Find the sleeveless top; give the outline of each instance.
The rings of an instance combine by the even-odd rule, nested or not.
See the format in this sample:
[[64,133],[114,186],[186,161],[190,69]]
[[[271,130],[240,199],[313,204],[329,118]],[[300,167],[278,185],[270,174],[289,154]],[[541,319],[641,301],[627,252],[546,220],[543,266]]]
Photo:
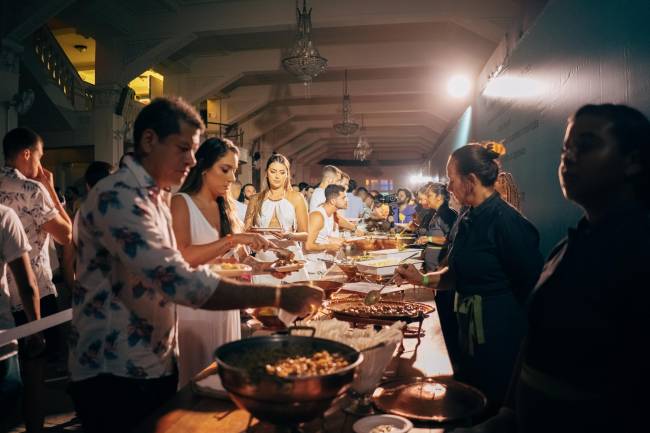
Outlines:
[[262,203],[260,214],[256,218],[258,226],[266,228],[269,227],[274,215],[276,215],[282,229],[288,232],[295,232],[297,229],[297,221],[295,207],[285,198],[275,200],[265,199]]
[[[221,345],[241,338],[241,330],[239,310],[213,311],[195,309],[177,304],[179,351],[178,365],[179,375],[179,388],[185,385],[197,374],[213,361],[213,350]],[[219,232],[208,221],[189,195],[182,193],[178,193],[185,201],[188,206],[191,238],[191,245],[199,245],[211,243],[220,239]],[[217,387],[221,386],[220,381]]]
[[334,220],[334,215],[328,216],[323,206],[319,206],[315,211],[321,213],[324,220],[324,224],[317,236],[316,243],[319,244],[325,244],[329,243],[329,237],[336,237],[338,234],[338,229],[336,224]]

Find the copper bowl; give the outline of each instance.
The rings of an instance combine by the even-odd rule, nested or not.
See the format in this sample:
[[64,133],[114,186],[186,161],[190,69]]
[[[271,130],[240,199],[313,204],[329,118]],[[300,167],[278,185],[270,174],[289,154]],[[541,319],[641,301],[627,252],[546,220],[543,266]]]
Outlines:
[[[270,336],[249,338],[228,343],[219,347],[215,353],[219,376],[225,389],[237,406],[249,412],[257,419],[275,424],[292,426],[315,419],[323,414],[335,399],[345,393],[353,381],[357,368],[363,360],[362,354],[351,347],[335,341],[311,337],[277,334]],[[266,352],[275,354],[276,359],[262,359],[260,364],[275,362],[283,357],[282,353],[309,355],[322,350],[339,354],[349,361],[349,365],[330,374],[301,377],[282,378],[242,368],[247,356]]]
[[317,280],[313,281],[301,281],[294,284],[311,284],[317,286],[323,290],[325,295],[325,299],[330,299],[332,295],[336,292],[342,287],[343,283],[334,281],[324,280]]

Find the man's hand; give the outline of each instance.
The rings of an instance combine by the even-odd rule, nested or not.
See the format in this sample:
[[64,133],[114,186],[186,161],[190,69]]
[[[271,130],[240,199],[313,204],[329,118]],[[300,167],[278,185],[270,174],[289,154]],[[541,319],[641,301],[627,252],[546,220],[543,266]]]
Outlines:
[[291,284],[287,285],[283,285],[280,300],[280,307],[289,312],[300,316],[304,316],[316,311],[321,305],[324,298],[324,294],[323,290],[312,285],[300,284]]
[[50,191],[55,191],[54,186],[53,173],[48,170],[44,168],[39,163],[39,167],[36,176],[33,180],[35,180],[41,183]]

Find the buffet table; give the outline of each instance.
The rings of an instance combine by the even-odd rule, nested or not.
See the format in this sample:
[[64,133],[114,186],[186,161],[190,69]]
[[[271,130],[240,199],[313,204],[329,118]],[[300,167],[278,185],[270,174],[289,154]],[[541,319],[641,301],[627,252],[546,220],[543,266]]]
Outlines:
[[[185,433],[198,432],[223,433],[244,432],[248,429],[252,433],[272,433],[275,427],[250,418],[249,413],[236,407],[232,402],[196,395],[189,384],[183,388],[165,405],[134,431],[145,433]],[[407,377],[453,375],[452,367],[448,356],[436,311],[424,320],[422,329],[426,332],[419,344],[417,338],[404,338],[404,351],[399,358],[395,358],[386,371],[385,375],[390,378]],[[358,418],[343,412],[340,408],[346,405],[345,398],[333,406],[323,417],[304,426],[305,433],[316,432],[328,433],[333,432],[352,432],[352,425]],[[405,292],[406,299],[435,305],[432,292],[421,288]],[[442,433],[444,429],[415,423],[413,433]],[[337,280],[343,275],[332,268],[325,278]]]

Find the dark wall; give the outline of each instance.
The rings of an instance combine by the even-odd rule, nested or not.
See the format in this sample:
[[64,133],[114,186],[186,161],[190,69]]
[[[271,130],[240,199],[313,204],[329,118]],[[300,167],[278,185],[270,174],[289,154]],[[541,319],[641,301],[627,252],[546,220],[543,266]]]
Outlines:
[[[520,79],[523,84],[523,88],[516,89],[516,83],[501,90],[501,96],[488,96],[490,83],[472,105],[472,117],[471,138],[475,140],[495,139],[504,140],[508,150],[503,162],[504,168],[512,173],[523,194],[523,212],[540,230],[542,237],[542,250],[545,255],[565,234],[567,227],[575,224],[581,213],[580,209],[563,199],[557,177],[560,150],[568,116],[583,104],[612,102],[629,104],[650,115],[650,0],[551,0],[510,55],[497,79]],[[446,137],[435,156],[438,167],[462,138],[463,127],[458,126]]]

